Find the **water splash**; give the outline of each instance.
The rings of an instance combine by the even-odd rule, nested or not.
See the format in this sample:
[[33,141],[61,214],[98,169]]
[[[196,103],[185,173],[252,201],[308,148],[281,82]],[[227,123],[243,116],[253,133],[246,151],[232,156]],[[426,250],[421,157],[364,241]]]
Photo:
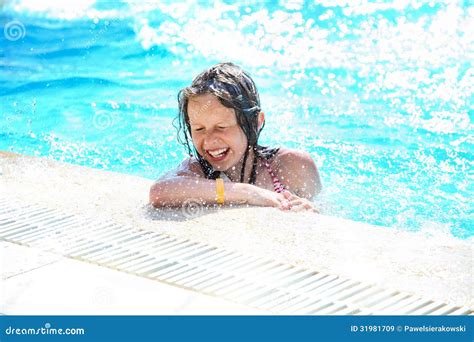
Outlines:
[[[1,115],[1,148],[29,154],[52,156],[56,159],[155,178],[178,163],[186,153],[176,142],[171,120],[176,113],[176,92],[200,70],[218,61],[231,60],[244,66],[254,77],[259,87],[267,120],[261,143],[299,148],[310,151],[320,170],[325,190],[319,200],[325,213],[387,226],[416,230],[429,226],[462,237],[473,236],[472,207],[469,203],[473,188],[471,172],[473,166],[472,109],[471,99],[474,85],[473,59],[474,9],[465,2],[396,1],[392,2],[345,1],[289,2],[284,5],[256,1],[234,6],[220,1],[208,6],[196,0],[181,4],[126,1],[120,2],[82,1],[69,8],[48,1],[38,4],[23,0],[8,2],[3,10],[13,19],[17,18],[26,26],[23,40],[5,42],[5,73],[0,77]],[[36,113],[31,110],[32,98],[37,98]],[[76,81],[101,79],[104,83]]]

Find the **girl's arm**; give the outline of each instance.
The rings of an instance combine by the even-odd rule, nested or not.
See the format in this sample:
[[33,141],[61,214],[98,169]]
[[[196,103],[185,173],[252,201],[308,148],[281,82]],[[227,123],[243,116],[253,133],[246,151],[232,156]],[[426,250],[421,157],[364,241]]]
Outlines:
[[[216,181],[205,178],[200,167],[194,159],[187,159],[175,170],[168,173],[155,182],[150,190],[149,199],[151,204],[156,207],[173,206],[181,206],[192,201],[204,204],[202,205],[216,204]],[[289,208],[288,202],[283,195],[250,184],[242,183],[224,182],[225,204],[247,204],[261,206],[268,206],[277,207],[284,210]]]
[[[150,202],[154,207],[171,206],[181,206],[189,201],[197,202],[205,205],[216,204],[216,181],[196,177],[182,176],[178,176],[157,181],[150,189]],[[226,182],[224,183],[225,195],[225,204],[250,204],[251,198],[256,196],[249,184]]]
[[[179,176],[158,181],[150,188],[150,203],[155,207],[159,207],[182,206],[191,201],[203,204],[203,205],[216,204],[216,189],[215,180],[210,180],[201,178],[185,176]],[[247,204],[259,206],[277,207],[282,210],[286,210],[290,209],[290,204],[283,194],[270,191],[251,184],[242,183],[224,182],[225,196],[225,204]]]

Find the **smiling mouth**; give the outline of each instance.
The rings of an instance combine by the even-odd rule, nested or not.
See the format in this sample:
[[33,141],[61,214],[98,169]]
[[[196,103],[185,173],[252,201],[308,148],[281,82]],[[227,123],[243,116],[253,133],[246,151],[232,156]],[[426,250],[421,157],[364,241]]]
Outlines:
[[229,148],[223,148],[219,149],[211,150],[206,150],[207,155],[209,156],[212,161],[220,161],[226,158],[230,150]]

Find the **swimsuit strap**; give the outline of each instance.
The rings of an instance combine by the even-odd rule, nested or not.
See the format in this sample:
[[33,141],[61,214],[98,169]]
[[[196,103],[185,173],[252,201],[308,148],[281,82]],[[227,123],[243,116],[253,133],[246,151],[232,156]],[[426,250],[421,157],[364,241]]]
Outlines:
[[271,177],[273,182],[274,190],[278,193],[284,192],[285,188],[284,186],[275,175],[269,164],[267,160],[264,160],[265,165]]

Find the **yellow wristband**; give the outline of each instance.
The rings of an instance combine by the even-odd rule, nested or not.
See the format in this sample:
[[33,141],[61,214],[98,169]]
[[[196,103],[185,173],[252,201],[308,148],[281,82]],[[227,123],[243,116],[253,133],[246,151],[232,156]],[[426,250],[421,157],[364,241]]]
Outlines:
[[224,182],[222,178],[217,178],[216,181],[216,199],[218,204],[224,204]]

